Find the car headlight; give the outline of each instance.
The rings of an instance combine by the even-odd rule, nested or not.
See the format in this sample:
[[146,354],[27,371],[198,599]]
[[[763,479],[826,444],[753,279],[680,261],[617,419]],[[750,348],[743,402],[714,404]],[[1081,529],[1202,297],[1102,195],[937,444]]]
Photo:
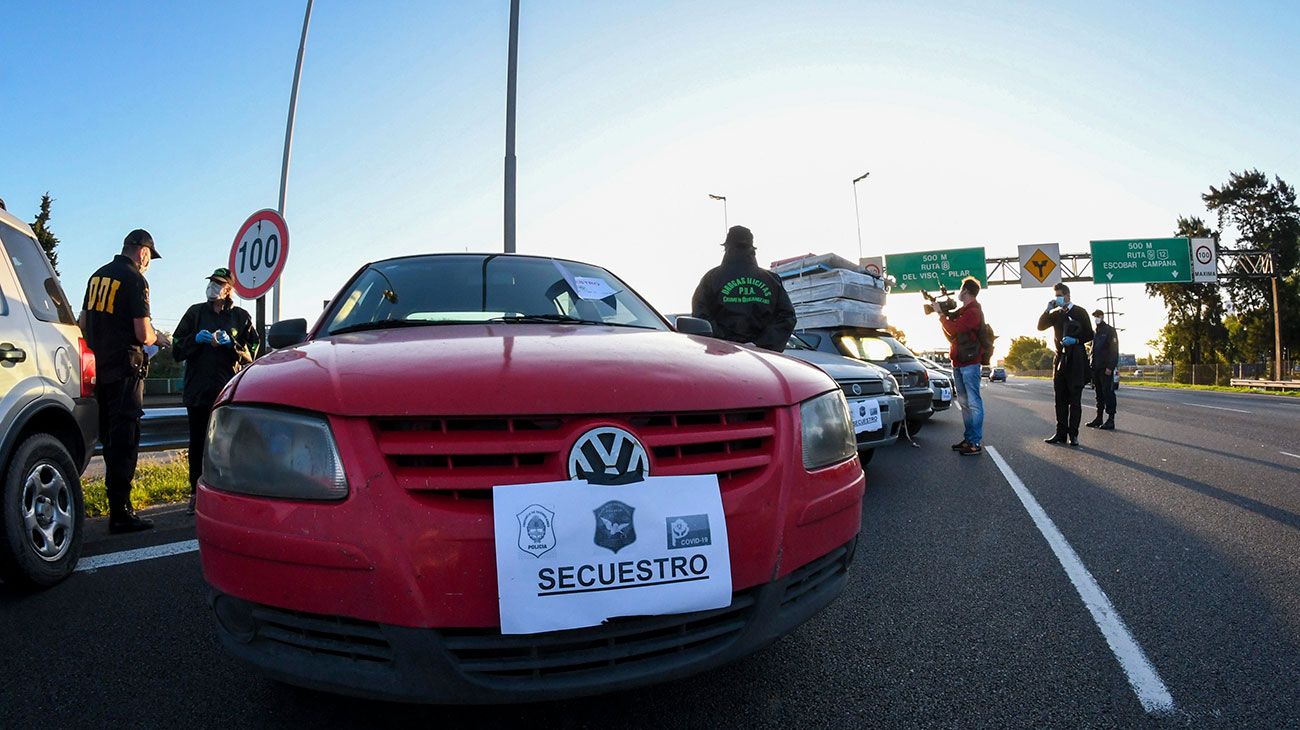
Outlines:
[[901,389],[897,379],[891,374],[886,374],[886,385],[889,392],[895,394],[899,394]]
[[323,417],[259,407],[229,405],[216,408],[209,423],[202,476],[205,484],[217,490],[259,496],[301,500],[338,500],[347,497],[348,486],[337,447],[328,423]]
[[856,441],[846,399],[842,391],[837,390],[805,401],[800,406],[802,437],[802,456],[805,469],[814,470],[855,457],[857,453]]

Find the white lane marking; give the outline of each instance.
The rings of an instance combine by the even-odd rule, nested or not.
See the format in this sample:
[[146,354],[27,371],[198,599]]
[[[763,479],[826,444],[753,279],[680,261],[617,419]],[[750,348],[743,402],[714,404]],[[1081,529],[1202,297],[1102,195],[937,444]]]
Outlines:
[[987,450],[1058,559],[1120,664],[1140,702],[1148,713],[1167,713],[1173,710],[1173,699],[1168,689],[1110,601],[1071,546],[1024,484],[994,447],[988,446]]
[[1245,414],[1251,414],[1251,412],[1245,410],[1230,408],[1208,405],[1199,404],[1187,402],[1183,402],[1183,405],[1227,411]]
[[1300,459],[1300,454],[1296,454],[1284,451],[1280,451],[1281,454],[1299,459]]
[[93,556],[81,559],[74,572],[94,571],[102,568],[198,551],[198,544],[197,540],[184,541],[112,553]]

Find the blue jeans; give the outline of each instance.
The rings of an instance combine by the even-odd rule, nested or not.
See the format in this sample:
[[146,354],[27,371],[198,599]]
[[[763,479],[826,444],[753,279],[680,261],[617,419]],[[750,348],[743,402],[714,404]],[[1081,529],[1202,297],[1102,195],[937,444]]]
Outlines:
[[973,444],[982,444],[984,413],[984,408],[980,392],[981,380],[981,366],[976,364],[953,368],[953,372],[956,390],[956,397],[961,409],[964,428],[964,440]]

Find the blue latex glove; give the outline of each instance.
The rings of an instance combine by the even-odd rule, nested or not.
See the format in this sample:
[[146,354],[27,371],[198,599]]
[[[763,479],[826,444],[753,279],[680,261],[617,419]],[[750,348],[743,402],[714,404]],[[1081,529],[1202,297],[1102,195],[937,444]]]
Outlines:
[[157,355],[160,350],[159,346],[153,345],[147,345],[143,347],[143,350],[147,356],[150,360]]
[[218,345],[225,346],[233,345],[233,340],[227,332],[223,330],[219,330],[212,334],[215,341]]
[[195,339],[196,343],[203,344],[212,344],[214,341],[214,336],[212,332],[206,330],[202,330],[196,334]]
[[1078,340],[1075,338],[1070,336],[1066,336],[1062,338],[1062,343],[1067,346],[1072,346],[1078,344]]
[[1045,311],[1049,312],[1056,308],[1057,306],[1056,300],[1054,299],[1050,300]]

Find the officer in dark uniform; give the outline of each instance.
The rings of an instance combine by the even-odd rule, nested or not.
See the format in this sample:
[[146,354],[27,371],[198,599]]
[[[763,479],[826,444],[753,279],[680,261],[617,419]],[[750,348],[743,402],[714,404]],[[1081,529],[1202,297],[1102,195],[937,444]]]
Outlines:
[[193,514],[195,505],[195,490],[202,468],[207,429],[215,400],[223,387],[244,367],[252,362],[258,340],[255,325],[247,311],[234,305],[232,295],[232,275],[228,268],[218,268],[207,278],[206,300],[191,306],[185,313],[173,334],[173,355],[176,360],[186,362],[183,398],[188,414],[190,439],[189,452],[189,473],[191,492],[187,513]]
[[95,354],[97,373],[95,393],[99,408],[99,437],[103,448],[106,490],[110,509],[109,530],[114,533],[151,529],[152,522],[135,514],[130,498],[137,462],[143,401],[144,380],[148,361],[144,347],[167,347],[166,337],[155,332],[151,322],[148,284],[144,276],[152,259],[161,258],[149,233],[137,228],[125,237],[121,253],[94,273],[89,280],[79,323],[88,344]]
[[782,352],[795,326],[796,315],[792,304],[778,277],[758,266],[752,232],[744,226],[732,226],[723,244],[725,250],[721,265],[707,272],[701,280],[693,296],[692,315],[707,320],[712,324],[715,337],[741,343],[749,343],[776,352]]
[[1082,391],[1090,376],[1090,371],[1085,344],[1093,340],[1094,333],[1086,311],[1081,307],[1070,302],[1068,286],[1059,282],[1054,288],[1056,295],[1038,321],[1037,329],[1041,331],[1054,327],[1056,351],[1053,380],[1056,416],[1056,431],[1053,437],[1045,439],[1046,443],[1059,444],[1068,441],[1073,446],[1078,446],[1078,430],[1081,420],[1081,399]]
[[[1095,419],[1084,425],[1102,430],[1113,430],[1115,426],[1116,401],[1114,377],[1115,370],[1118,366],[1119,350],[1116,330],[1104,320],[1105,313],[1098,309],[1093,312],[1096,329],[1091,351],[1092,361],[1092,380],[1095,390],[1097,413]],[[1107,417],[1103,423],[1103,411]]]

